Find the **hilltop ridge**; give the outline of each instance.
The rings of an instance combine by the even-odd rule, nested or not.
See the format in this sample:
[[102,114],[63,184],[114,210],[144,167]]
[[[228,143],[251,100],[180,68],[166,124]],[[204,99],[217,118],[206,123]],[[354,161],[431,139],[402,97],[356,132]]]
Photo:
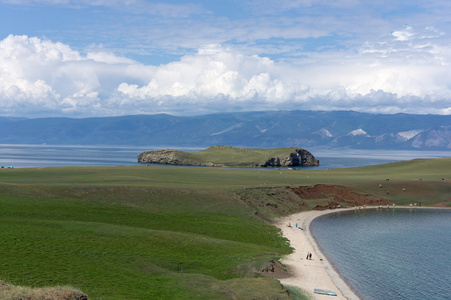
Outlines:
[[451,150],[451,115],[377,114],[362,113],[350,111],[295,111],[274,111],[226,113],[192,116],[174,116],[165,114],[86,118],[81,119],[67,118],[42,118],[32,119],[0,117],[0,144],[38,144],[59,145],[151,145],[157,149],[169,147],[209,147],[215,145],[227,145],[239,147],[265,148],[282,147],[346,147],[354,149]]

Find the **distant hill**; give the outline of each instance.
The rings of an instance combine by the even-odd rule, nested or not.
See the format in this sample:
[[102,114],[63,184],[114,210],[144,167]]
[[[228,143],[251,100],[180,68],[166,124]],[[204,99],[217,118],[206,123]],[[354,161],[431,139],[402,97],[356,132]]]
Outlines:
[[349,111],[266,111],[262,112],[227,113],[185,117],[172,116],[164,114],[90,118],[79,119],[71,118],[40,118],[32,119],[0,117],[0,144],[22,144],[77,145],[123,145],[167,147],[209,147],[215,145],[225,145],[243,147],[274,148],[283,147],[298,147],[305,148],[317,146],[344,147],[359,149],[405,149],[428,150],[451,150],[451,116],[399,114],[390,115],[361,113]]

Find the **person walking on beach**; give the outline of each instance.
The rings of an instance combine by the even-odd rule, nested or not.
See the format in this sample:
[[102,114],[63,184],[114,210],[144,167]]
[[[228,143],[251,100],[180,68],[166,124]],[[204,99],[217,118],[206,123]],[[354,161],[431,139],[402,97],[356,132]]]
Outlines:
[[310,261],[312,258],[312,253],[310,251],[309,256]]
[[310,251],[309,253],[308,251],[306,259],[308,260],[309,258]]

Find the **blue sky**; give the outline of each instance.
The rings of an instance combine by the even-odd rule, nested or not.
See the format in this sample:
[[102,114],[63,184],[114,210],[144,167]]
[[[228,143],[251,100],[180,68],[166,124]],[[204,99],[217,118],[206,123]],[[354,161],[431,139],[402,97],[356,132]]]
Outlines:
[[167,113],[178,115],[190,115],[230,111],[281,110],[350,110],[379,113],[451,114],[451,2],[443,0],[420,1],[303,0],[234,0],[212,1],[177,0],[165,1],[125,0],[0,0],[0,115],[35,117],[60,116],[77,117]]

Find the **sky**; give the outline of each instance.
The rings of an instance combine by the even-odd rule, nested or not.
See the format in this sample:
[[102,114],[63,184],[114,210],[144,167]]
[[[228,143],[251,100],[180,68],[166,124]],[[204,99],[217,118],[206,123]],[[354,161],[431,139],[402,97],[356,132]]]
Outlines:
[[350,110],[373,113],[451,114],[451,0],[441,0],[179,0],[156,1],[140,0],[0,0],[0,116],[41,117],[87,117],[166,113],[183,116],[223,112],[278,110]]

